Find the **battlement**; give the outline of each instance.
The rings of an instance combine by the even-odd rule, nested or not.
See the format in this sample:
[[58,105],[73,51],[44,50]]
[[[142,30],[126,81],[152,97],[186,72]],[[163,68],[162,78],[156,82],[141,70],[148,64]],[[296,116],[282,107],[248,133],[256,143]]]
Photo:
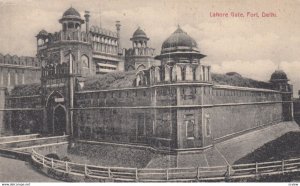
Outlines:
[[48,65],[44,67],[42,67],[42,78],[55,78],[68,75],[70,74],[70,68],[68,64],[67,63],[64,63],[60,64],[54,64]]
[[126,51],[126,56],[130,57],[131,56],[154,56],[154,51],[155,49],[147,47],[143,48],[137,47],[133,47],[135,48],[131,48],[127,50]]
[[167,65],[161,66],[152,66],[150,69],[144,70],[139,71],[136,75],[136,86],[143,86],[162,83],[186,82],[211,82],[212,80],[210,70],[210,66],[201,65],[197,64],[176,64],[172,66],[170,66],[166,64]]
[[40,68],[41,64],[39,63],[38,59],[34,57],[22,56],[18,57],[20,56],[14,55],[12,56],[9,54],[4,55],[0,53],[0,65],[3,66],[10,66],[18,68],[18,67],[20,68],[33,67]]
[[54,34],[49,33],[47,37],[38,39],[38,50],[47,48],[48,45],[51,44],[63,41],[75,41],[80,42],[89,43],[89,38],[87,33],[83,31],[77,30],[72,31],[68,30],[69,31],[61,31],[53,33]]

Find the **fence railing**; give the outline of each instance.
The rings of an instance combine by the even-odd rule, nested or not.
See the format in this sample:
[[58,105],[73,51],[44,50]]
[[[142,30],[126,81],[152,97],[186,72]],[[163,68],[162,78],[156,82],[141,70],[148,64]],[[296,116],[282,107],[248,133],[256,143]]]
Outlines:
[[43,167],[50,168],[58,172],[66,173],[70,175],[81,176],[100,180],[104,180],[125,181],[134,182],[138,181],[149,182],[155,181],[156,182],[188,181],[221,181],[233,179],[237,179],[254,178],[258,176],[267,175],[285,174],[291,172],[300,172],[300,158],[279,161],[265,162],[259,163],[243,164],[228,166],[199,167],[156,169],[151,169],[115,167],[107,167],[83,164],[62,161],[49,158],[37,153],[33,150],[31,157],[33,161]]

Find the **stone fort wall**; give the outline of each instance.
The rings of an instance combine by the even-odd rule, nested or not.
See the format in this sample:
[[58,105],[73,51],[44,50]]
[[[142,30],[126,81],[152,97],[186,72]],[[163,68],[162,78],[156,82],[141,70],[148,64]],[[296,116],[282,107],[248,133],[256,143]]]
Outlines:
[[[191,148],[207,146],[211,144],[212,140],[265,125],[273,124],[282,121],[282,100],[281,93],[270,90],[232,87],[212,86],[159,86],[157,87],[124,89],[120,90],[90,91],[77,92],[75,100],[76,100],[75,121],[75,127],[79,138],[127,142],[133,142],[146,143],[161,146],[183,148]],[[192,121],[192,129],[188,126],[190,121]]]
[[14,56],[8,55],[10,54],[4,55],[0,54],[0,87],[9,87],[7,88],[13,87],[16,85],[26,84],[31,83],[38,82],[40,81],[41,73],[41,65],[38,61],[37,58],[31,57],[27,57],[23,56],[19,57],[15,55]]

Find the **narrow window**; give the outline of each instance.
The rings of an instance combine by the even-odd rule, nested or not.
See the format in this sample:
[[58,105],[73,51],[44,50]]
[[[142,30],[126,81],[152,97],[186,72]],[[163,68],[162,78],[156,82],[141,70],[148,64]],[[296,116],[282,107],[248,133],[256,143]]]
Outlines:
[[195,121],[193,120],[187,120],[185,121],[186,129],[186,135],[187,139],[194,139],[195,124]]
[[205,127],[206,135],[208,138],[211,134],[211,127],[210,118],[209,114],[206,114],[205,119]]

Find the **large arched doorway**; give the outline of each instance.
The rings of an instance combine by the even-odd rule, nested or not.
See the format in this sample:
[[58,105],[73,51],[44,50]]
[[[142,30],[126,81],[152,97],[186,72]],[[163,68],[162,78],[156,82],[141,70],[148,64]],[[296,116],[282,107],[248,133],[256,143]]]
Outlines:
[[58,105],[58,106],[54,108],[53,115],[53,134],[56,135],[62,135],[66,133],[66,112],[65,108],[61,105]]
[[68,126],[68,114],[67,112],[65,99],[63,95],[60,91],[53,91],[48,97],[46,101],[46,115],[47,121],[46,119],[47,125],[47,131],[49,135],[55,135],[55,136],[59,135],[68,134],[69,133]]

